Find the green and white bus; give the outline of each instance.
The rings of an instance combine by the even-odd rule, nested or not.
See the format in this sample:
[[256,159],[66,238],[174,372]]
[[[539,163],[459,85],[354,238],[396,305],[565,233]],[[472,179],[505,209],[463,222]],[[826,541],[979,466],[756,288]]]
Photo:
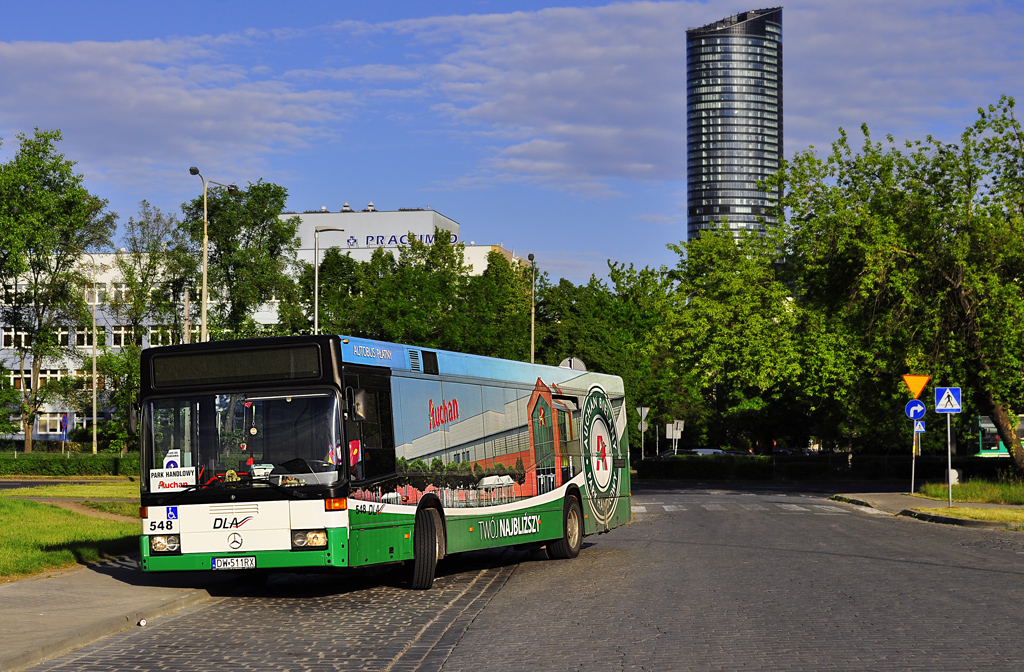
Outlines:
[[448,554],[500,546],[546,547],[550,557],[571,558],[579,554],[583,536],[607,531],[630,520],[630,483],[624,390],[619,377],[567,368],[538,365],[341,336],[310,336],[227,341],[154,348],[143,351],[140,394],[142,470],[142,567],[145,571],[346,568],[393,563],[411,563],[411,587],[424,590],[432,585],[437,562]]

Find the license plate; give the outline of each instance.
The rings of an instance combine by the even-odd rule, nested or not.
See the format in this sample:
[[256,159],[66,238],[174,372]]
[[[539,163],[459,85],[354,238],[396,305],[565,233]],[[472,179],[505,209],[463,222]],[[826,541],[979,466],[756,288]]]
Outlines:
[[216,558],[212,558],[212,570],[256,569],[256,556],[246,556],[244,557],[238,557]]

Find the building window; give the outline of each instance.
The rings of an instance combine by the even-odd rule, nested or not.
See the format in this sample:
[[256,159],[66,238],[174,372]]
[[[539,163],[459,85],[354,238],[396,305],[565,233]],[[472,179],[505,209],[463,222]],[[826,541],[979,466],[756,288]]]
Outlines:
[[166,325],[154,325],[149,328],[149,346],[154,347],[165,346],[173,344],[177,340],[171,331],[170,327]]
[[[91,347],[93,344],[93,332],[91,328],[76,330],[76,347]],[[101,346],[105,345],[106,340],[105,335],[105,327],[97,325],[96,331],[98,340],[97,345]]]
[[134,335],[130,326],[126,325],[117,325],[112,328],[112,347],[123,347],[133,342],[136,345],[142,346],[141,339]]
[[32,342],[31,336],[25,332],[19,331],[12,328],[5,328],[2,333],[3,345],[4,348],[27,348],[31,346]]
[[97,305],[106,301],[106,283],[89,283],[86,287],[84,293],[85,302],[89,305]]
[[[87,390],[92,390],[92,374],[91,370],[78,370],[74,373],[76,377],[83,381],[83,388]],[[101,390],[105,388],[105,383],[103,375],[97,372],[97,389]]]
[[38,422],[38,433],[43,434],[61,434],[60,422],[61,413],[42,413],[37,416]]
[[31,371],[17,371],[11,370],[8,375],[9,377],[10,385],[16,389],[31,389]]

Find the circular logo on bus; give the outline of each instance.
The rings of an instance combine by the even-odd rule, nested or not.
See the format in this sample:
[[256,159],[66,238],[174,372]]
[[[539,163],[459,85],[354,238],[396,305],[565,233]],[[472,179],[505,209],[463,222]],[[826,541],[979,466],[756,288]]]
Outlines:
[[614,511],[618,494],[620,477],[619,470],[614,467],[614,458],[619,455],[619,445],[618,436],[613,419],[613,413],[610,401],[604,390],[598,386],[593,386],[589,392],[583,404],[581,418],[582,442],[587,452],[584,461],[584,471],[587,488],[596,523],[606,524]]

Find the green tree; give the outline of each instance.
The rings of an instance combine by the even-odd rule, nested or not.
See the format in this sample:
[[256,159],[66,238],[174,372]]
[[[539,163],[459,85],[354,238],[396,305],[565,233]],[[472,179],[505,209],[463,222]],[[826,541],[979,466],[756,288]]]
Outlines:
[[664,334],[672,356],[672,363],[683,384],[696,387],[709,409],[703,420],[718,423],[718,439],[744,447],[757,446],[769,451],[781,429],[773,417],[773,406],[790,394],[794,383],[801,374],[801,358],[796,338],[797,312],[787,287],[776,275],[782,249],[776,236],[745,234],[737,239],[728,228],[706,231],[696,240],[670,248],[680,254],[680,262],[673,276],[678,284]]
[[121,232],[124,250],[115,255],[113,264],[119,283],[119,288],[108,297],[108,311],[129,330],[133,344],[141,345],[150,326],[158,326],[166,332],[160,336],[169,342],[180,338],[181,312],[178,300],[180,289],[193,284],[199,266],[193,247],[180,230],[177,219],[172,215],[166,215],[143,199],[139,205],[138,217],[129,218]]
[[12,434],[19,431],[19,424],[11,419],[20,411],[21,399],[21,392],[10,383],[10,371],[0,363],[0,434]]
[[21,375],[21,425],[25,435],[25,452],[31,452],[33,420],[44,404],[57,393],[54,383],[40,384],[40,372],[45,361],[64,360],[71,342],[65,335],[85,319],[84,288],[88,282],[80,267],[82,254],[109,244],[116,216],[106,210],[107,202],[87,192],[81,175],[74,172],[74,163],[55,150],[61,139],[61,132],[36,130],[33,138],[19,134],[20,146],[14,157],[0,166],[0,213],[6,239],[17,240],[17,260],[13,255],[3,260],[3,282],[14,286],[0,312],[3,323],[13,336],[11,344]]
[[824,160],[811,151],[799,153],[775,180],[786,187],[781,207],[789,214],[791,265],[797,299],[816,319],[824,334],[847,350],[843,358],[854,364],[859,376],[846,406],[882,407],[891,418],[905,397],[899,374],[913,372],[930,373],[935,384],[963,385],[966,405],[991,417],[1004,443],[1011,448],[1016,468],[1024,471],[1024,453],[1015,425],[1024,391],[1024,289],[1020,281],[1024,267],[1024,134],[1014,116],[1014,100],[1004,97],[999,104],[980,111],[980,119],[961,135],[958,143],[943,143],[931,137],[899,147],[890,136],[885,143],[873,142],[865,126],[863,146],[855,152],[843,132]]
[[466,284],[466,302],[467,320],[475,327],[467,331],[464,346],[467,352],[482,355],[529,362],[530,348],[531,269],[529,265],[514,263],[499,252],[491,250],[487,258],[487,265],[482,274],[468,277]]
[[[234,194],[213,185],[207,195],[209,250],[209,311],[214,313],[228,330],[238,335],[252,331],[254,310],[276,297],[291,296],[294,282],[289,274],[298,244],[297,233],[300,217],[280,218],[287,198],[287,190],[281,186],[261,180]],[[182,205],[185,230],[200,254],[203,234],[203,198],[200,196]]]
[[361,271],[359,323],[366,337],[458,351],[464,350],[469,328],[465,302],[468,272],[464,262],[463,244],[453,244],[447,231],[435,229],[434,239],[429,245],[410,235],[410,244],[400,249],[398,258],[379,247]]
[[[319,320],[321,333],[359,335],[363,334],[359,319],[361,297],[362,275],[365,264],[356,260],[336,247],[326,249],[319,270]],[[314,289],[314,270],[311,264],[302,263],[298,284],[298,290],[306,315],[312,316],[314,309],[313,293]]]

